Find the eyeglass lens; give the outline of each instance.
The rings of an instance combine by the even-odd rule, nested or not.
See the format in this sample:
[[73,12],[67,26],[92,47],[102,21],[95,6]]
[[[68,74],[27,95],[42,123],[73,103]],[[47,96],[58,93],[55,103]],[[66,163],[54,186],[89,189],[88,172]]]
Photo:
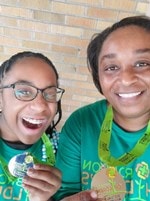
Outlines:
[[63,90],[60,89],[55,87],[49,87],[43,90],[41,90],[29,85],[19,84],[16,83],[14,89],[16,98],[20,100],[27,101],[32,100],[36,97],[38,92],[41,91],[43,96],[46,101],[53,102],[58,102],[60,100],[63,93]]

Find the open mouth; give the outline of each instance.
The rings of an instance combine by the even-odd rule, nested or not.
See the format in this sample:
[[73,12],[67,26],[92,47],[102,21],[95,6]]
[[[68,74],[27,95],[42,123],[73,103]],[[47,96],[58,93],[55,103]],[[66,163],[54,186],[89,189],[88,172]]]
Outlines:
[[43,120],[28,118],[23,118],[23,125],[28,128],[32,129],[36,129],[40,128],[43,124],[44,123]]
[[143,92],[135,92],[133,93],[122,93],[118,94],[120,97],[125,98],[132,98],[137,96],[141,94]]

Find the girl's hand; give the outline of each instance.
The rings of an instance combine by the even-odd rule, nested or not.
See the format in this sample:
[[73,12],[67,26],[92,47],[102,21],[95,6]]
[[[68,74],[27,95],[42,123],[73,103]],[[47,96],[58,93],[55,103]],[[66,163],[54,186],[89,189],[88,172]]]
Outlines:
[[23,182],[23,187],[28,191],[29,195],[29,200],[32,201],[46,201],[52,196],[53,196],[60,187],[61,183],[61,175],[60,171],[56,168],[51,166],[41,164],[37,164],[33,166],[35,167],[33,168],[29,168],[27,172],[27,176],[24,177]]

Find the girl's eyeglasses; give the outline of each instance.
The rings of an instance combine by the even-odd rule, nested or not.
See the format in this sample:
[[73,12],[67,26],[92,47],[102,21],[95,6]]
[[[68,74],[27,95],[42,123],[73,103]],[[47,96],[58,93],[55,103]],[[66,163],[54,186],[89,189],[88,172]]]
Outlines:
[[34,100],[37,96],[39,92],[42,94],[44,99],[48,102],[56,103],[61,100],[62,96],[65,91],[64,89],[53,86],[50,86],[43,89],[40,89],[34,86],[23,83],[22,83],[17,82],[12,84],[0,87],[0,89],[13,88],[15,97],[19,100],[24,101],[30,101]]

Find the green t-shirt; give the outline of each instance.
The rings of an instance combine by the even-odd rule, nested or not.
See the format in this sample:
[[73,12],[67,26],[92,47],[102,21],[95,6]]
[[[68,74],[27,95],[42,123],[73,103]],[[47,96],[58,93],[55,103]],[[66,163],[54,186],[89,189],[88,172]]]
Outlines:
[[[62,171],[62,185],[60,189],[55,196],[55,200],[59,200],[62,198],[84,190],[87,190],[91,188],[91,180],[94,174],[101,170],[105,165],[99,158],[98,153],[98,142],[100,131],[101,126],[104,119],[107,108],[106,100],[102,100],[97,102],[81,108],[74,112],[66,122],[62,130],[60,137],[59,145],[56,162],[56,166]],[[149,175],[150,163],[150,148],[149,146],[143,154],[135,160],[126,166],[121,166],[117,167],[118,172],[121,174],[126,183],[126,187],[127,193],[125,197],[124,201],[146,201],[150,200],[150,179]],[[116,124],[113,121],[111,138],[110,145],[110,150],[112,155],[117,158],[126,152],[130,151],[134,146],[139,139],[145,132],[146,128],[136,132],[128,132],[122,129]]]
[[[22,186],[22,179],[20,178],[17,179],[12,182],[9,181],[2,168],[0,164],[0,201],[4,201],[8,200],[10,201],[14,200],[21,201],[28,201],[28,198],[27,193]],[[23,153],[25,151],[30,152],[39,159],[41,159],[42,155],[42,141],[40,140],[35,144],[28,149],[26,150],[20,150],[14,149],[10,147],[6,144],[0,139],[1,154],[5,160],[7,164],[11,158],[16,155],[19,154]]]
[[[0,164],[0,201],[14,201],[12,200],[19,201],[29,201],[27,192],[22,186],[22,179],[20,178],[17,179],[12,182],[9,181],[2,168],[1,163]],[[12,148],[5,143],[1,138],[0,140],[0,155],[4,158],[6,163],[8,163],[11,158],[16,155],[21,154],[25,152],[29,152],[33,154],[38,160],[42,160],[42,150],[43,144],[42,139],[40,139],[33,145],[29,148],[25,150],[19,150]],[[58,132],[54,130],[51,137],[49,137],[51,141],[54,154],[57,150],[59,137],[59,132]]]

